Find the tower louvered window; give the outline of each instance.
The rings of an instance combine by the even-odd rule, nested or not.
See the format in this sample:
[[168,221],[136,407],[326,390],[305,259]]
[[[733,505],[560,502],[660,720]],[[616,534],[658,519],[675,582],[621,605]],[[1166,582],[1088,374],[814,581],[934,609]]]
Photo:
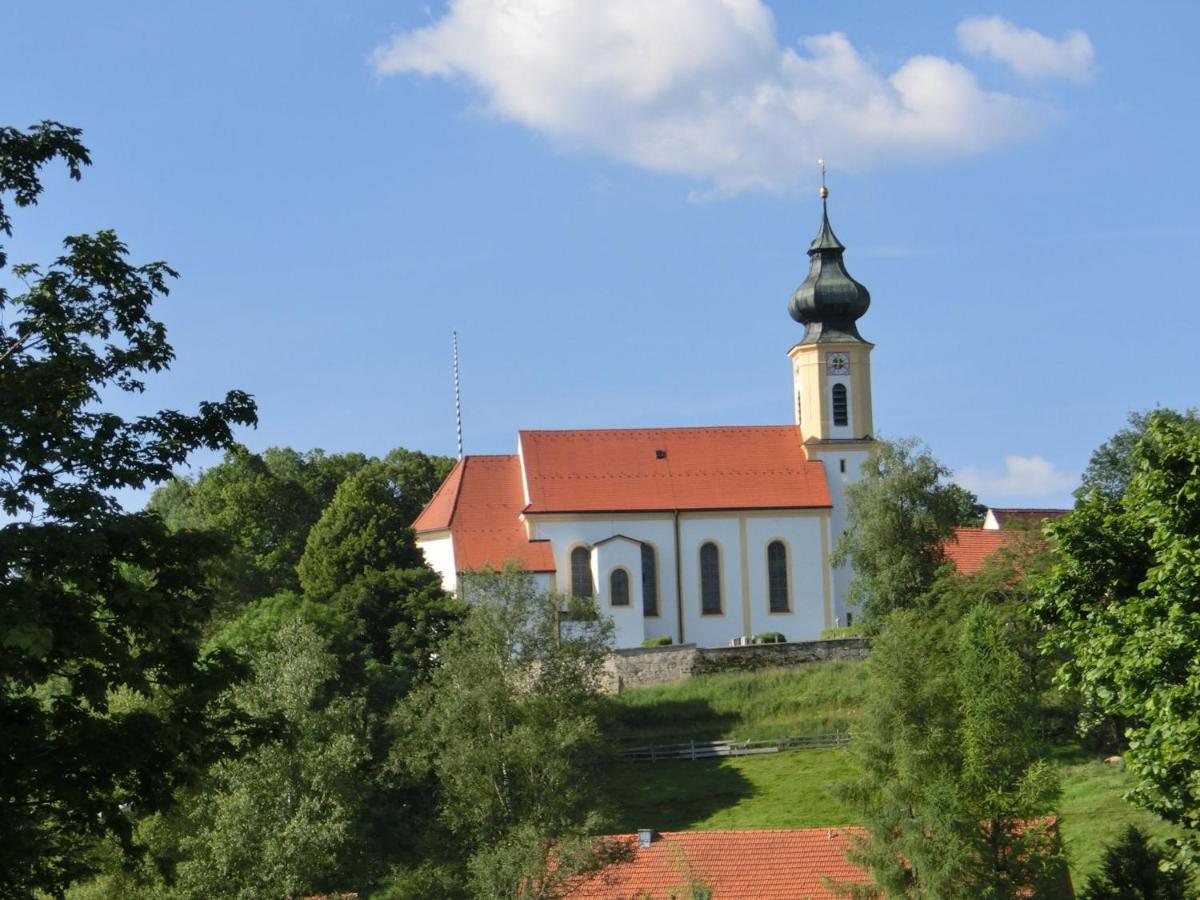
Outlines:
[[588,548],[580,546],[571,551],[571,594],[576,597],[589,598],[593,597],[594,589],[590,566],[590,554]]
[[783,542],[777,540],[770,543],[767,548],[767,556],[769,609],[771,613],[789,612],[787,549]]
[[630,585],[628,572],[621,567],[613,571],[610,576],[610,602],[612,606],[630,606]]
[[645,616],[655,616],[659,615],[658,604],[658,587],[656,549],[651,545],[643,543],[641,547],[641,568],[643,599],[643,611]]
[[716,544],[711,542],[707,542],[700,547],[701,605],[701,614],[718,614],[722,613],[720,559],[719,550]]
[[833,424],[836,426],[844,426],[848,425],[848,392],[845,385],[839,383],[832,386],[832,406]]

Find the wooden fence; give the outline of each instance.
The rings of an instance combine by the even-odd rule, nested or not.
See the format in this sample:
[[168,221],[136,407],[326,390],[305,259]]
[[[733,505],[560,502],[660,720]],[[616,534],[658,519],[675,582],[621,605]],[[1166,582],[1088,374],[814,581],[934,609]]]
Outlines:
[[757,755],[803,750],[828,749],[847,746],[851,740],[850,732],[839,731],[816,734],[795,735],[772,739],[747,741],[691,741],[669,744],[654,744],[620,750],[621,759],[629,761],[647,761],[690,760]]

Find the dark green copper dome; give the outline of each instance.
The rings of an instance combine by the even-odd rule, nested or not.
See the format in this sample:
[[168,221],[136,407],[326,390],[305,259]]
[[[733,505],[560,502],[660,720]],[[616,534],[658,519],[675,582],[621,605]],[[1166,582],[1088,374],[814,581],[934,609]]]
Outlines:
[[807,250],[811,260],[809,275],[793,294],[788,308],[791,317],[807,327],[801,344],[829,342],[865,342],[857,330],[856,321],[866,313],[870,304],[869,290],[849,276],[842,259],[845,249],[832,230],[824,200],[822,228]]

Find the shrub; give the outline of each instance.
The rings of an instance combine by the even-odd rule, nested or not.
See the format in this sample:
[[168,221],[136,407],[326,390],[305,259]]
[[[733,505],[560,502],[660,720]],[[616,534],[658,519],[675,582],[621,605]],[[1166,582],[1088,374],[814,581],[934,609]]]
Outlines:
[[1134,825],[1128,825],[1113,843],[1106,848],[1100,871],[1091,875],[1080,897],[1085,900],[1179,900],[1192,895],[1190,877],[1181,870],[1161,871],[1160,864],[1164,857],[1162,849],[1149,842],[1146,834]]
[[671,645],[673,642],[671,636],[661,636],[657,637],[646,638],[641,644],[642,647],[658,647]]
[[765,632],[753,636],[752,643],[757,644],[782,643],[787,642],[784,634],[777,632]]

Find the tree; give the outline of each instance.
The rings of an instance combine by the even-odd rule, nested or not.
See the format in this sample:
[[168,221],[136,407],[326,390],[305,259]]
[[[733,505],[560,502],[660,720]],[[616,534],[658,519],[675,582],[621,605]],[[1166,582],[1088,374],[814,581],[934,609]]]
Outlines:
[[[64,254],[47,266],[12,266],[23,292],[0,291],[0,503],[7,521],[0,530],[0,894],[19,896],[40,889],[55,895],[90,868],[85,849],[96,835],[111,831],[130,847],[129,811],[161,808],[198,763],[224,753],[241,720],[217,700],[241,669],[227,653],[201,653],[198,633],[213,599],[203,588],[199,563],[217,549],[204,535],[173,535],[152,515],[123,512],[111,492],[165,482],[194,448],[228,448],[234,425],[255,423],[255,406],[248,395],[235,391],[189,415],[172,409],[128,421],[104,408],[109,392],[140,393],[147,375],[167,368],[174,356],[162,325],[149,315],[152,302],[166,295],[173,271],[161,261],[136,266],[113,231],[66,237]],[[13,233],[7,200],[25,208],[40,199],[40,167],[59,158],[76,180],[89,160],[78,130],[47,121],[26,131],[0,128],[0,232]]]
[[428,684],[409,695],[399,709],[400,732],[408,736],[396,746],[392,764],[436,784],[439,818],[453,843],[439,856],[449,868],[461,867],[475,897],[554,897],[561,883],[594,856],[592,837],[599,829],[600,792],[597,767],[604,754],[597,718],[603,664],[611,644],[611,623],[595,616],[576,615],[560,637],[559,605],[572,601],[537,592],[529,573],[510,571],[464,575],[466,593],[473,601],[465,621],[439,650],[439,665]]
[[184,897],[292,897],[359,885],[371,866],[365,859],[357,827],[374,790],[369,769],[370,743],[363,698],[337,688],[338,660],[311,626],[294,620],[284,625],[267,652],[257,659],[255,679],[234,693],[248,716],[259,718],[277,717],[282,722],[277,738],[212,767],[198,788],[188,792],[181,806],[184,821],[172,831],[177,843],[169,854],[180,859],[175,873],[177,893]]
[[1037,613],[1048,629],[1046,649],[1067,657],[1058,674],[1061,685],[1080,694],[1089,713],[1084,725],[1105,714],[1125,720],[1126,763],[1139,782],[1132,796],[1142,805],[1184,828],[1184,837],[1173,846],[1173,862],[1194,872],[1200,868],[1200,690],[1200,509],[1200,419],[1167,412],[1147,416],[1143,435],[1131,453],[1132,475],[1118,500],[1098,490],[1079,500],[1074,511],[1048,528],[1058,547],[1058,560],[1044,582]]
[[365,572],[424,567],[424,557],[415,542],[411,526],[416,514],[412,510],[414,503],[403,491],[393,468],[386,463],[378,462],[369,465],[345,481],[338,489],[332,501],[308,536],[305,551],[299,562],[298,571],[304,593],[316,598],[327,598]]
[[973,495],[958,486],[944,481],[951,473],[913,439],[878,442],[862,466],[860,481],[847,487],[848,524],[833,555],[835,565],[852,564],[855,575],[850,588],[850,602],[862,605],[868,621],[880,619],[892,609],[910,607],[931,588],[940,566],[945,562],[943,544],[965,515],[973,515]]
[[160,515],[171,528],[215,531],[229,540],[229,551],[211,566],[216,589],[222,600],[219,619],[238,614],[246,604],[263,597],[300,588],[296,568],[304,550],[308,533],[332,498],[339,484],[367,463],[361,454],[326,455],[318,449],[304,454],[288,448],[271,448],[259,454],[237,445],[226,452],[223,460],[193,480],[178,478],[157,490],[148,507]]
[[1192,882],[1187,873],[1178,869],[1164,872],[1159,864],[1165,859],[1162,851],[1150,843],[1145,833],[1131,823],[1125,827],[1115,842],[1106,848],[1102,859],[1100,871],[1089,876],[1086,886],[1080,896],[1080,900],[1184,900],[1194,895],[1191,889]]
[[390,717],[396,703],[433,671],[436,647],[451,633],[462,613],[459,602],[442,590],[439,577],[423,563],[389,464],[375,460],[343,480],[311,531],[300,566],[305,592],[282,592],[253,602],[219,629],[213,642],[242,650],[253,658],[257,684],[236,694],[247,715],[282,717],[285,728],[278,739],[210,769],[201,787],[181,798],[189,816],[166,830],[155,854],[169,873],[174,871],[182,896],[291,896],[366,887],[382,877],[392,865],[413,865],[433,807],[429,793],[407,773],[384,765],[398,734]]
[[1056,839],[1044,819],[1058,791],[1051,770],[1039,758],[1037,741],[1030,728],[1034,706],[1021,659],[1012,644],[1008,624],[998,608],[979,601],[959,623],[952,616],[930,617],[926,611],[902,610],[892,613],[874,642],[868,670],[871,689],[863,723],[854,743],[861,774],[845,793],[860,813],[870,835],[855,852],[888,897],[1007,897],[1052,895],[1043,892],[1063,874]]
[[1093,452],[1075,494],[1081,500],[1096,491],[1111,501],[1120,500],[1128,486],[1134,472],[1134,449],[1145,434],[1147,424],[1151,416],[1164,416],[1181,420],[1198,418],[1195,409],[1180,413],[1174,410],[1164,409],[1141,413],[1131,412],[1128,417],[1129,426],[1117,432]]

